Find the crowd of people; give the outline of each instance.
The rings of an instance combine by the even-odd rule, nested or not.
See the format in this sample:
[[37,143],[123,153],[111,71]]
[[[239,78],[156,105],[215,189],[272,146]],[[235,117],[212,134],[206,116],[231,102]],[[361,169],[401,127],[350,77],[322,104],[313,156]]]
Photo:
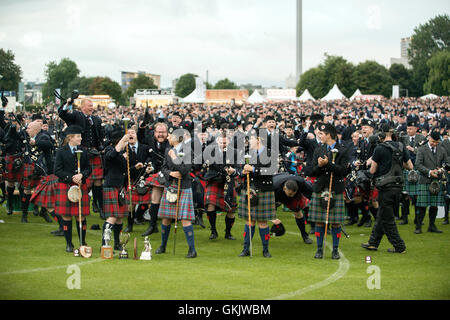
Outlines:
[[[345,225],[372,226],[372,216],[375,222],[369,241],[361,246],[368,250],[377,250],[384,234],[393,246],[389,252],[406,253],[406,246],[398,231],[396,221],[407,225],[412,203],[415,215],[415,234],[422,234],[422,226],[428,207],[429,217],[428,232],[441,233],[435,224],[438,207],[445,207],[444,224],[448,224],[449,195],[447,180],[450,163],[450,99],[446,97],[430,100],[410,98],[367,101],[301,102],[270,102],[258,104],[181,104],[157,107],[137,106],[95,109],[91,100],[85,99],[77,107],[70,98],[56,108],[50,107],[40,112],[4,113],[8,102],[4,95],[0,112],[0,140],[2,144],[1,188],[8,215],[12,215],[15,190],[19,190],[23,223],[27,223],[29,203],[34,204],[34,213],[49,222],[56,219],[61,227],[52,234],[65,237],[67,253],[75,250],[72,240],[73,216],[81,227],[77,228],[80,246],[86,246],[87,216],[94,212],[104,220],[101,242],[105,245],[105,230],[111,230],[114,235],[114,250],[120,250],[120,232],[132,232],[134,224],[150,223],[143,236],[161,232],[161,243],[155,254],[165,253],[172,225],[175,233],[180,220],[189,248],[187,258],[197,258],[193,225],[210,228],[210,241],[218,240],[217,221],[223,211],[226,227],[224,239],[234,241],[232,230],[237,215],[245,221],[242,257],[252,256],[252,240],[257,224],[265,258],[270,258],[269,241],[271,236],[284,234],[284,226],[276,215],[278,205],[292,211],[304,244],[313,245],[310,235],[315,234],[317,246],[316,259],[323,259],[325,239],[330,232],[333,242],[332,259],[339,259],[339,241]],[[74,201],[70,195],[73,186],[79,186],[82,196]]]

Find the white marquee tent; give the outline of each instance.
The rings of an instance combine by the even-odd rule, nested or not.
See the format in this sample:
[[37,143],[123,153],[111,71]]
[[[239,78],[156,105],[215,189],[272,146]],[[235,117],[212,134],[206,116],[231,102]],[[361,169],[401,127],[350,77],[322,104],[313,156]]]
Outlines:
[[440,97],[434,94],[430,93],[430,94],[424,96],[419,99],[425,100],[428,99],[436,99]]
[[183,103],[204,103],[205,101],[205,96],[198,93],[197,89],[196,88],[193,92],[184,98],[182,100]]
[[320,100],[329,101],[336,100],[347,99],[342,93],[339,89],[337,85],[335,84],[328,94]]
[[362,94],[360,90],[358,89],[357,89],[354,94],[350,97],[350,101],[353,101],[357,96],[361,96]]
[[302,95],[297,99],[300,101],[306,101],[310,100],[315,101],[314,97],[311,95],[308,89],[306,89]]
[[262,95],[260,94],[258,90],[254,90],[254,91],[250,97],[248,98],[248,102],[253,103],[261,103],[266,101]]

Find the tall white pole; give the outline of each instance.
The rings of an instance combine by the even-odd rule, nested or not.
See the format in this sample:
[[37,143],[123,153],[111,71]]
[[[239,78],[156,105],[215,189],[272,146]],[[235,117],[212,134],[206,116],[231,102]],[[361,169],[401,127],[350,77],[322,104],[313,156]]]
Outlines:
[[297,0],[297,23],[296,36],[297,44],[296,65],[296,85],[297,85],[303,72],[302,67],[302,61],[303,55],[302,51],[303,43],[302,22],[302,0]]

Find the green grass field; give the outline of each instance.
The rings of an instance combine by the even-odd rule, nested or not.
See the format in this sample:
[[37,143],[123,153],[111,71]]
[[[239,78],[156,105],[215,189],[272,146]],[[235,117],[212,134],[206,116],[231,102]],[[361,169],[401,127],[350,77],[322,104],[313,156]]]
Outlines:
[[[108,261],[100,259],[101,231],[88,230],[87,243],[93,247],[93,257],[89,259],[78,258],[65,252],[65,237],[54,237],[49,233],[57,228],[57,223],[48,224],[41,218],[29,214],[29,224],[21,224],[19,215],[7,216],[3,206],[0,210],[0,219],[5,221],[0,226],[0,299],[41,299],[45,300],[82,299],[218,300],[271,300],[280,299],[305,300],[342,299],[347,300],[450,299],[450,254],[449,250],[450,228],[442,225],[442,218],[435,223],[445,233],[439,234],[426,233],[428,222],[426,217],[422,235],[414,235],[414,225],[399,226],[400,233],[407,246],[407,254],[391,254],[386,252],[390,245],[385,237],[377,253],[361,249],[360,244],[367,241],[371,228],[351,226],[346,229],[351,238],[341,238],[341,261],[331,260],[331,235],[327,239],[327,247],[325,260],[313,259],[317,244],[309,245],[304,244],[291,213],[279,209],[278,215],[288,231],[283,237],[270,239],[271,260],[263,258],[261,241],[257,229],[253,241],[254,256],[250,258],[237,257],[242,250],[244,222],[238,218],[232,232],[237,241],[224,240],[224,215],[217,217],[219,240],[209,241],[209,230],[195,225],[195,237],[198,259],[186,259],[187,245],[182,228],[178,229],[176,255],[173,255],[173,232],[170,236],[166,254],[153,256],[153,261],[120,260],[116,258]],[[141,235],[148,225],[134,227],[128,247],[131,258],[133,237],[137,237],[139,254],[143,247],[143,239]],[[69,289],[67,282],[72,283],[73,275],[68,266],[78,264],[80,275],[80,289]],[[374,266],[378,267],[380,288],[368,289],[375,275],[367,269]],[[103,221],[95,214],[88,217],[88,229],[94,224],[102,225]],[[160,233],[149,237],[154,251],[160,246]],[[74,223],[73,238],[74,246],[78,245],[77,234]],[[365,256],[372,256],[372,264],[366,264]]]

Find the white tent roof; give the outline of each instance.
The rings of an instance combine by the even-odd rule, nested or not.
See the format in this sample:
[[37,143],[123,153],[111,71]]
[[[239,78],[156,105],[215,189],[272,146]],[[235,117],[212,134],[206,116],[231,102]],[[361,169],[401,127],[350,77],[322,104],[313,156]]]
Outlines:
[[424,96],[419,99],[425,100],[428,99],[436,99],[440,97],[434,94],[430,93],[430,94]]
[[350,101],[353,101],[357,96],[361,96],[362,94],[360,90],[358,89],[357,89],[354,94],[350,97]]
[[196,88],[193,92],[186,97],[182,99],[182,102],[187,103],[204,103],[205,101],[205,96],[200,96],[197,91],[197,89]]
[[334,100],[347,99],[342,93],[339,89],[337,85],[335,84],[328,94],[324,97],[323,96],[322,100],[329,101]]
[[302,95],[297,99],[300,101],[306,101],[311,100],[315,101],[314,97],[311,95],[308,89],[306,89]]
[[261,103],[266,101],[261,95],[258,90],[254,90],[254,91],[250,97],[248,98],[248,102],[253,103]]

